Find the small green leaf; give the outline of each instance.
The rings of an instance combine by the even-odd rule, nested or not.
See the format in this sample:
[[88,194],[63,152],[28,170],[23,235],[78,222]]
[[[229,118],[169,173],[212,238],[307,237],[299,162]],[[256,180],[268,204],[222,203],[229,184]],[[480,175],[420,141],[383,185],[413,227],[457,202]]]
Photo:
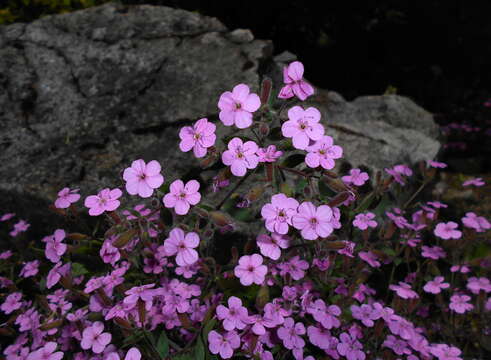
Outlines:
[[194,359],[199,360],[204,360],[205,358],[205,350],[203,342],[200,336],[198,336],[198,337],[194,351]]
[[82,264],[78,263],[72,263],[72,276],[75,277],[76,277],[87,274],[89,272]]
[[165,330],[164,332],[163,330],[158,339],[156,347],[159,354],[161,358],[165,358],[168,356],[169,350],[169,342]]

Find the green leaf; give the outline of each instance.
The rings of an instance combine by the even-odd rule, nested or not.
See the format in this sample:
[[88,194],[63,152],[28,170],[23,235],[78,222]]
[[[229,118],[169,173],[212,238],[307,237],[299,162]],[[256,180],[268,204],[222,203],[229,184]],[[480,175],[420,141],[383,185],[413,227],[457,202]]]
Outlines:
[[293,168],[300,164],[304,162],[305,158],[305,155],[303,154],[293,154],[288,157],[282,162],[281,166],[289,168]]
[[203,327],[202,336],[204,341],[207,346],[208,343],[208,335],[210,331],[214,328],[217,322],[218,321],[214,318],[211,319],[211,320],[207,322],[205,326]]
[[367,195],[356,209],[354,210],[355,214],[358,214],[363,212],[367,210],[374,200],[375,199],[375,195],[374,192],[371,192],[371,193]]
[[158,352],[161,358],[165,358],[168,356],[169,350],[169,342],[165,331],[162,331],[162,332],[159,337],[156,346],[157,352]]
[[72,275],[73,277],[77,277],[89,273],[89,272],[82,264],[78,263],[72,263]]
[[200,336],[198,336],[198,337],[194,351],[194,359],[199,360],[204,360],[205,358],[205,350],[203,342]]
[[302,193],[304,189],[307,185],[308,183],[306,179],[300,179],[296,184],[295,189],[295,193]]

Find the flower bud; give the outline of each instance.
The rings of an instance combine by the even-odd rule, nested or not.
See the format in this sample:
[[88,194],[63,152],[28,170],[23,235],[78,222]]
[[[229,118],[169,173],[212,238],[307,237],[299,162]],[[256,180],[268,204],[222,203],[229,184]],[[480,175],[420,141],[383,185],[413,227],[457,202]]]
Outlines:
[[261,135],[266,136],[269,134],[270,130],[269,125],[265,123],[261,123],[259,127],[259,131]]
[[136,229],[130,229],[123,233],[114,241],[112,245],[117,248],[121,248],[125,246],[138,234],[138,230]]

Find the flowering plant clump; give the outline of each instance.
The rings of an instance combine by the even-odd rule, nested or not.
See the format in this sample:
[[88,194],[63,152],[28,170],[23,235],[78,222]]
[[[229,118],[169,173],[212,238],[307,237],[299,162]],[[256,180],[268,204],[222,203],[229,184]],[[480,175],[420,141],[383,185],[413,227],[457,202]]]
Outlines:
[[[371,174],[356,168],[339,175],[335,170],[343,154],[342,144],[336,144],[324,126],[320,111],[308,99],[315,91],[303,78],[304,66],[297,61],[284,69],[284,83],[275,97],[270,79],[263,80],[259,97],[246,84],[239,84],[217,99],[220,123],[202,119],[179,130],[180,150],[200,159],[202,166],[217,173],[205,178],[199,173],[182,179],[156,160],[135,159],[129,167],[121,166],[123,187],[99,189],[97,193],[61,188],[52,208],[67,218],[66,227],[49,229],[42,240],[30,235],[29,221],[5,210],[0,220],[11,244],[27,243],[30,251],[0,250],[0,329],[3,356],[8,360],[69,359],[85,360],[196,359],[349,359],[433,359],[489,358],[491,349],[491,300],[489,222],[482,214],[464,209],[453,209],[437,199],[423,199],[423,189],[430,185],[442,163],[421,164],[419,171],[402,164]],[[80,219],[97,217],[97,228],[83,233],[71,231],[67,213]],[[217,137],[215,130],[220,126],[234,129],[232,136]],[[136,207],[128,203],[138,198]]]

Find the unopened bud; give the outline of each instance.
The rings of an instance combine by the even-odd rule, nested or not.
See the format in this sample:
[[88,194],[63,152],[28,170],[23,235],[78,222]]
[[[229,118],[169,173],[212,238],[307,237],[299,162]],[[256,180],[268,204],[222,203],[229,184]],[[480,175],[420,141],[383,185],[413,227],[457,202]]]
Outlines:
[[334,179],[327,176],[325,176],[320,179],[330,188],[330,189],[336,192],[350,191],[349,190],[349,189],[343,181],[339,179]]
[[259,127],[259,131],[261,135],[266,136],[268,135],[270,131],[270,127],[265,123],[261,123]]
[[340,205],[344,203],[345,201],[349,199],[352,194],[353,193],[347,192],[349,191],[345,191],[338,194],[333,198],[329,201],[328,205],[331,207],[335,207]]
[[138,234],[138,230],[136,229],[130,229],[120,235],[112,244],[113,246],[117,248],[121,248],[125,246]]
[[220,211],[213,211],[209,212],[210,217],[215,224],[221,227],[228,226],[226,225],[230,225],[233,223],[233,219],[227,214]]
[[261,104],[267,104],[269,100],[271,92],[272,87],[272,83],[271,79],[266,77],[266,78],[263,79],[261,86],[261,94],[260,101],[261,99]]

